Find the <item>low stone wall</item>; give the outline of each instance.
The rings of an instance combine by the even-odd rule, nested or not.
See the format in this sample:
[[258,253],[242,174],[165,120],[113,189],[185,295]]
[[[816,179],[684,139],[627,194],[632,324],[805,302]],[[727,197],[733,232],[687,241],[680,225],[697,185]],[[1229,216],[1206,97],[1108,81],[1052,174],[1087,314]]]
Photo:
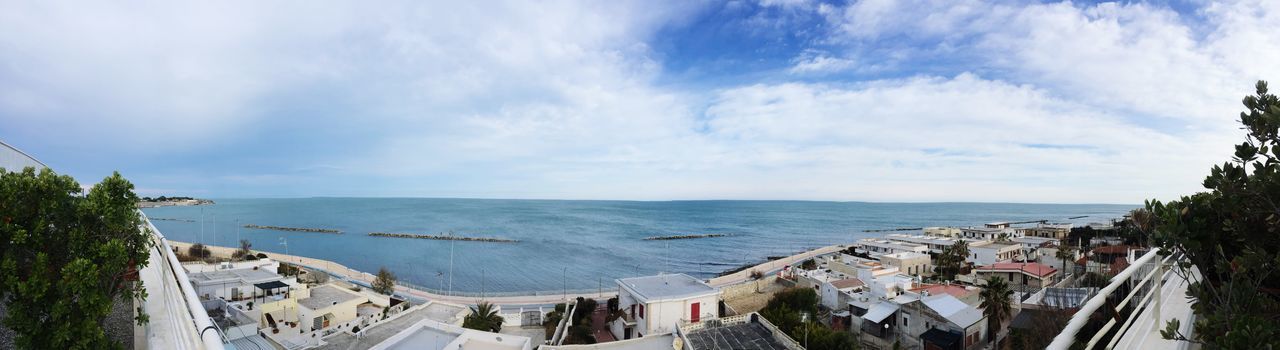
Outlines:
[[757,282],[762,290],[767,284],[777,283],[778,279],[777,274],[770,274],[757,281],[749,281],[733,285],[722,287],[721,292],[722,299],[731,299],[756,293]]

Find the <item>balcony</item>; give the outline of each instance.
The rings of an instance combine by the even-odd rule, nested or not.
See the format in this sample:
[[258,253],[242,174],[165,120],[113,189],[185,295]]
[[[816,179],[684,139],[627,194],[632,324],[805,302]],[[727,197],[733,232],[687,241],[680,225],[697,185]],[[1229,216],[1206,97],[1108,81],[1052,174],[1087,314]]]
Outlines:
[[1168,320],[1176,318],[1181,320],[1181,333],[1191,336],[1195,316],[1185,295],[1190,279],[1197,279],[1200,273],[1192,267],[1189,275],[1185,276],[1169,268],[1182,260],[1177,256],[1162,257],[1153,249],[1134,261],[1129,267],[1121,271],[1074,315],[1062,332],[1055,337],[1049,349],[1069,349],[1075,343],[1084,344],[1086,349],[1198,349],[1198,344],[1163,339],[1159,332]]

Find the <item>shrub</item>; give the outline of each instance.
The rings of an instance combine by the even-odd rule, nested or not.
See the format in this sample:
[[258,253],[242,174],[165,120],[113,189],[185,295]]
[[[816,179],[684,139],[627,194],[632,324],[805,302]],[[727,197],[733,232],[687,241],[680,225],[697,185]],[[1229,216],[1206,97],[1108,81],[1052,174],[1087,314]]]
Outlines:
[[188,255],[193,258],[198,259],[203,259],[207,258],[211,256],[211,251],[201,243],[196,243],[188,247]]

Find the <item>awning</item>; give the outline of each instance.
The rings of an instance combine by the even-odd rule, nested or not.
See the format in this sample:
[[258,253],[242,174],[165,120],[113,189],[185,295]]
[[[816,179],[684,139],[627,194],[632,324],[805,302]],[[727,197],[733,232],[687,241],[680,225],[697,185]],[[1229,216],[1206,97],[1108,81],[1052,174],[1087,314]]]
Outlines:
[[899,308],[895,303],[889,302],[881,302],[871,306],[866,314],[863,315],[862,318],[876,323],[880,323],[886,318],[896,312]]
[[288,287],[289,285],[280,281],[269,281],[271,282],[266,282],[254,284],[255,287],[261,290],[271,290]]

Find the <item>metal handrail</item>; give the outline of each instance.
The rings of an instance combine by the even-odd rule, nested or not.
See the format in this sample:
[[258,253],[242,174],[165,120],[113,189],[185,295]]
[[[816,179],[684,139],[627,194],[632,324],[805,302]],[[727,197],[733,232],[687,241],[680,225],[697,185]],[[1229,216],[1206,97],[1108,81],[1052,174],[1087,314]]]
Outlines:
[[[1107,299],[1114,291],[1127,282],[1136,273],[1159,256],[1159,249],[1153,249],[1134,261],[1130,266],[1113,277],[1108,285],[1102,288],[1075,313],[1061,333],[1057,335],[1046,349],[1057,350],[1068,350],[1076,340],[1076,336],[1088,322],[1092,315],[1106,304]],[[1160,282],[1163,278],[1163,268],[1159,266],[1146,274],[1134,289],[1114,310],[1120,311],[1132,300],[1132,296],[1139,290],[1141,285],[1149,281],[1157,272],[1162,275],[1155,281]],[[1102,327],[1089,341],[1085,348],[1091,348],[1101,340],[1116,323],[1114,317]],[[1129,315],[1121,329],[1127,328],[1134,320],[1136,312]],[[1161,266],[1174,257],[1170,256],[1157,261]],[[1149,294],[1136,305],[1141,306],[1151,299]],[[1160,294],[1159,283],[1156,287],[1149,293]],[[1117,333],[1115,339],[1118,339],[1121,334]],[[1114,347],[1114,340],[1109,344]]]
[[[182,265],[177,259],[167,241],[157,228],[153,225],[143,212],[139,210],[138,213],[146,224],[162,253],[168,260],[169,271],[165,271],[175,277],[186,303],[188,310],[194,319],[195,325],[205,349],[210,350],[220,350],[225,348],[222,339],[222,335],[213,324],[212,320],[208,315],[196,294]],[[211,328],[215,330],[212,335],[206,332]]]

